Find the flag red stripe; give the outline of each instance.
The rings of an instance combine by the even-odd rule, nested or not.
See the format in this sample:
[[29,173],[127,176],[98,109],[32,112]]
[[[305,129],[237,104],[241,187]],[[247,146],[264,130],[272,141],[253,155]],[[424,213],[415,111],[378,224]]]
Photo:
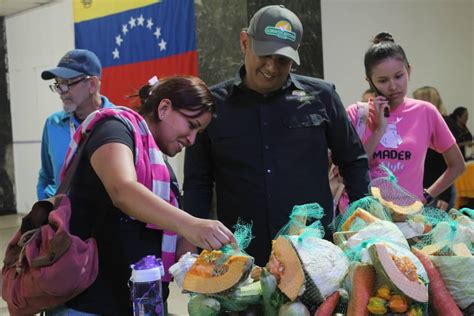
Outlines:
[[137,93],[138,89],[146,83],[149,79],[155,75],[160,79],[167,76],[181,74],[198,76],[197,53],[196,51],[189,52],[164,58],[161,58],[145,62],[103,68],[102,73],[101,94],[105,95],[113,103],[117,105],[123,105],[133,107],[137,106],[137,101],[126,97]]

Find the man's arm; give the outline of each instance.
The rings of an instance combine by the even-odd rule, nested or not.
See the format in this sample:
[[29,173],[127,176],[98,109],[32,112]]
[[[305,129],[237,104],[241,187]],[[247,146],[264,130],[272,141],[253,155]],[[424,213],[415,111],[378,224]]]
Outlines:
[[184,169],[183,198],[183,209],[195,216],[202,218],[209,218],[210,214],[214,183],[214,173],[210,147],[210,140],[206,130],[202,133],[198,134],[194,145],[186,148],[185,155]]
[[360,199],[368,194],[369,177],[368,158],[359,137],[356,132],[347,115],[343,105],[336,91],[334,86],[332,86],[332,96],[330,104],[327,105],[327,109],[330,120],[330,126],[328,130],[328,143],[332,153],[332,160],[338,167],[343,178],[347,193],[351,202]]
[[50,157],[48,151],[49,144],[48,133],[47,129],[48,123],[46,122],[44,126],[43,131],[41,146],[41,162],[38,180],[37,187],[37,196],[39,200],[48,198],[55,195],[56,188],[53,169]]

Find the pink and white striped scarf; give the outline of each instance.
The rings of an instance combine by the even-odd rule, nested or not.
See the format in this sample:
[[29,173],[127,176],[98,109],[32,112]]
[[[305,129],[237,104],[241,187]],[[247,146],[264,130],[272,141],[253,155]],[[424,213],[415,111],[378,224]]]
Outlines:
[[[155,194],[169,203],[174,206],[178,205],[176,197],[170,187],[170,175],[160,150],[156,144],[144,119],[137,113],[129,108],[121,107],[99,109],[88,116],[81,125],[81,128],[76,131],[72,139],[66,154],[65,163],[61,172],[61,179],[64,177],[65,171],[71,162],[77,150],[79,144],[84,137],[85,133],[93,128],[100,120],[110,117],[114,117],[125,123],[134,134],[135,150],[135,165],[137,176],[137,180],[148,188]],[[162,253],[162,260],[165,270],[165,275],[162,280],[170,282],[172,278],[168,271],[169,267],[174,264],[177,238],[176,233],[169,231],[163,230],[163,236],[161,249]],[[149,224],[147,227],[158,229],[154,226]]]

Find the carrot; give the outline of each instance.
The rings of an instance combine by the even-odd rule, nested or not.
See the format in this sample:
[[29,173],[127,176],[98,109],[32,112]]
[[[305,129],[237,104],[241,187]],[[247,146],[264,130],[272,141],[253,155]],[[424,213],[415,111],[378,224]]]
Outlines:
[[347,316],[361,316],[368,315],[368,311],[367,307],[369,300],[372,295],[374,291],[375,275],[375,271],[372,265],[364,264],[357,264],[354,269],[351,280],[351,284],[352,288],[347,311]]
[[418,258],[422,264],[426,271],[430,282],[429,287],[429,300],[431,305],[435,311],[437,315],[463,316],[463,314],[455,302],[447,288],[439,272],[433,264],[429,257],[415,247],[412,247],[412,251]]
[[324,302],[319,306],[314,315],[315,316],[332,316],[337,305],[340,297],[340,295],[339,291],[336,291],[329,296],[328,296]]

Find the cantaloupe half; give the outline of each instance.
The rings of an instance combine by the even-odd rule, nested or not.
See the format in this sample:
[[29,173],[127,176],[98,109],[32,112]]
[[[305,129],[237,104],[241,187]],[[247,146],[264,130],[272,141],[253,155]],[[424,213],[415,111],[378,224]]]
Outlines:
[[428,301],[428,288],[416,278],[417,279],[410,279],[401,271],[392,258],[392,254],[388,251],[387,246],[383,243],[375,243],[368,248],[373,265],[377,272],[377,278],[381,277],[385,281],[392,285],[403,294],[412,299],[418,302],[424,303]]
[[382,195],[379,188],[375,187],[371,187],[371,192],[374,197],[378,199],[381,204],[391,212],[392,220],[396,222],[406,221],[408,215],[413,215],[417,214],[422,211],[423,206],[422,202],[418,200],[409,205],[405,206],[401,206],[394,203],[394,202],[383,199]]
[[361,208],[357,208],[346,220],[343,224],[341,228],[341,231],[350,231],[352,223],[358,218],[365,222],[368,225],[374,222],[379,221],[379,219],[368,212]]
[[304,272],[297,254],[291,243],[286,237],[281,236],[273,241],[272,249],[272,253],[283,266],[283,270],[280,275],[280,280],[278,284],[279,289],[292,301],[296,299],[300,293],[301,288],[304,284],[305,280]]
[[235,286],[241,281],[246,280],[251,272],[254,260],[252,257],[243,255],[233,255],[226,258],[222,252],[217,250],[209,251],[203,250],[191,268],[186,274],[183,283],[183,289],[191,292],[205,294],[214,294],[223,292]]

